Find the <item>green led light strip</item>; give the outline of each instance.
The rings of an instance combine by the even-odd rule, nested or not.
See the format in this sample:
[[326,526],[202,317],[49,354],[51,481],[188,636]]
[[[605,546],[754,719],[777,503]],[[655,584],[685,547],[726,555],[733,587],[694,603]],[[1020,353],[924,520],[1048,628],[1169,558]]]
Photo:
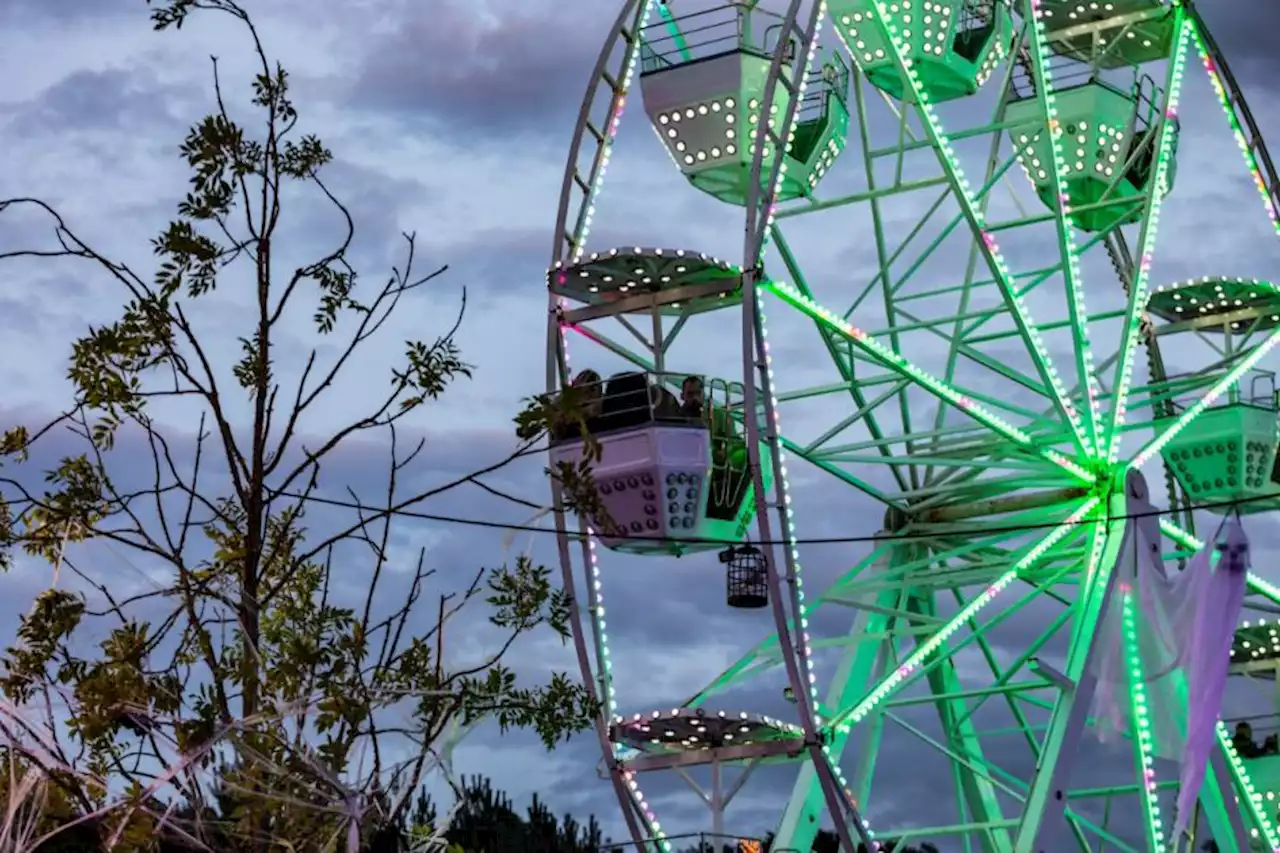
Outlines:
[[1280,235],[1280,216],[1269,193],[1263,176],[1231,104],[1231,98],[1224,83],[1217,70],[1216,65],[1198,25],[1193,25],[1192,31],[1203,66],[1227,118],[1245,162],[1273,225],[1273,229]]
[[[781,474],[780,481],[782,502],[778,509],[783,525],[794,581],[791,587],[793,610],[796,618],[797,662],[803,679],[807,682],[816,726],[823,727],[823,721],[818,709],[820,705],[813,666],[808,614],[810,607],[806,604],[790,488],[786,465],[787,455],[780,441],[771,441]],[[776,174],[771,197],[767,198],[766,214],[759,240],[758,265],[762,268],[777,213],[776,198],[782,187],[786,171],[785,154],[792,150],[794,137],[800,121],[799,105],[803,100],[808,81],[808,69],[815,59],[819,33],[827,12],[827,3],[822,0],[817,12],[796,94],[789,105],[794,114],[781,149],[777,154],[774,167]],[[775,378],[767,337],[767,319],[763,302],[756,298],[755,306],[760,321],[761,341],[765,355],[763,367],[771,394],[772,430],[775,437],[781,435],[778,400],[773,393]],[[822,748],[828,763],[861,827],[861,832],[874,848],[874,833],[865,816],[861,813],[836,759],[832,756],[828,746]],[[755,146],[763,153],[767,142],[768,122],[761,122]],[[839,814],[832,814],[834,820],[843,820]],[[758,286],[767,286],[767,282],[758,282]]]
[[1033,450],[1047,460],[1064,469],[1087,484],[1096,481],[1089,471],[1056,450],[1039,446],[1032,436],[1005,420],[936,377],[917,366],[906,358],[846,321],[837,313],[820,305],[789,283],[777,282],[764,282],[764,287],[784,301],[842,335],[856,346],[874,357],[888,368],[917,382],[941,398],[968,413],[977,420],[1019,446]]
[[1106,427],[1108,461],[1113,464],[1118,462],[1121,434],[1120,426],[1125,423],[1126,408],[1135,361],[1134,354],[1138,341],[1143,313],[1138,306],[1145,305],[1161,210],[1169,189],[1168,174],[1171,161],[1173,132],[1185,69],[1185,61],[1189,45],[1187,20],[1181,0],[1174,5],[1176,20],[1168,90],[1166,94],[1165,111],[1157,152],[1155,173],[1150,180],[1150,205],[1147,218],[1140,233],[1137,272],[1131,284],[1128,307],[1128,325],[1122,341],[1117,369],[1119,375],[1114,385],[1115,394]]
[[1057,527],[1031,549],[1007,571],[1001,575],[980,594],[969,602],[951,619],[934,633],[901,662],[895,671],[880,682],[867,697],[832,721],[831,727],[844,734],[865,717],[868,712],[894,692],[921,664],[925,659],[941,648],[947,639],[1015,581],[1020,573],[1027,569],[1064,538],[1102,501],[1099,497],[1091,497]]
[[1133,459],[1129,464],[1129,468],[1138,470],[1158,455],[1160,451],[1175,436],[1211,405],[1280,342],[1280,329],[1278,329],[1228,372],[1167,428],[1148,443]]
[[[1080,414],[1056,371],[1023,299],[1013,284],[1014,277],[1000,250],[994,233],[986,230],[985,219],[972,194],[972,190],[947,136],[942,132],[940,123],[901,37],[898,25],[886,4],[877,0],[871,7],[880,25],[889,36],[899,68],[912,92],[914,102],[918,105],[923,125],[936,149],[944,159],[953,190],[972,228],[981,233],[980,248],[1024,338],[1033,348],[1033,358],[1042,380],[1054,393],[1056,404],[1070,424],[1074,439],[1081,451],[1089,455],[1090,445]],[[850,50],[850,54],[857,63],[859,54]]]
[[[802,679],[807,683],[816,726],[822,726],[816,676],[812,666],[812,653],[797,536],[786,464],[787,458],[781,442],[770,441],[779,463],[782,503],[778,509],[795,583],[790,584],[794,614],[798,617],[799,624],[796,628],[796,657]],[[762,200],[766,215],[760,232],[757,262],[762,268],[776,214],[775,199],[782,189],[786,170],[785,155],[792,151],[794,138],[800,122],[800,106],[803,102],[809,79],[808,69],[815,59],[819,35],[826,16],[827,4],[822,0],[817,11],[812,32],[808,36],[807,52],[799,73],[796,93],[789,101],[788,108],[792,117],[779,146],[772,169],[774,179],[771,194]],[[775,387],[775,376],[768,344],[767,321],[762,301],[757,298],[755,307],[759,315],[762,342],[765,353],[764,369],[770,390]],[[753,147],[759,149],[754,156],[763,158],[768,142],[768,122],[760,122]],[[773,417],[771,426],[774,436],[782,435],[777,401],[776,394],[769,399]]]
[[[599,165],[580,212],[576,229],[574,249],[570,264],[579,262],[583,255],[595,212],[595,200],[603,183],[624,109],[633,81],[638,58],[643,42],[639,35],[646,25],[655,5],[655,0],[639,0],[644,4],[637,21],[636,34],[625,61],[620,88],[616,94],[616,102],[603,139]],[[596,550],[596,531],[588,527],[588,557],[589,611],[598,645],[598,656],[602,670],[599,675],[607,717],[612,720],[617,714],[617,701],[614,687],[600,568]],[[621,773],[623,784],[660,853],[671,853],[674,849],[639,785],[634,772],[624,769]],[[568,346],[562,333],[560,338],[566,368],[569,360]],[[568,300],[560,299],[560,305],[565,306]],[[619,751],[615,744],[615,757]]]
[[[1245,767],[1244,761],[1235,748],[1226,726],[1222,721],[1218,721],[1216,728],[1216,737],[1227,758],[1227,763],[1243,795],[1252,816],[1261,830],[1266,843],[1272,851],[1280,851],[1280,837],[1273,822],[1267,814],[1267,810],[1261,793],[1257,791]],[[1259,830],[1251,830],[1252,836],[1257,837]]]
[[1143,808],[1151,851],[1156,851],[1165,849],[1165,832],[1159,807],[1152,741],[1152,728],[1138,644],[1136,607],[1133,601],[1134,593],[1131,587],[1126,583],[1121,586],[1121,603],[1123,646],[1129,683],[1130,715],[1136,730],[1134,742],[1135,759],[1143,794]]
[[1037,75],[1042,84],[1037,87],[1037,96],[1047,118],[1051,152],[1051,172],[1056,199],[1056,226],[1060,253],[1064,260],[1063,273],[1067,290],[1069,317],[1075,341],[1075,369],[1085,392],[1086,415],[1084,420],[1088,455],[1093,458],[1099,457],[1100,425],[1099,387],[1094,370],[1095,363],[1084,319],[1089,315],[1084,301],[1078,248],[1075,235],[1076,225],[1071,215],[1067,185],[1063,176],[1067,166],[1062,143],[1063,132],[1059,122],[1045,31],[1040,4],[1033,0],[1030,32]]

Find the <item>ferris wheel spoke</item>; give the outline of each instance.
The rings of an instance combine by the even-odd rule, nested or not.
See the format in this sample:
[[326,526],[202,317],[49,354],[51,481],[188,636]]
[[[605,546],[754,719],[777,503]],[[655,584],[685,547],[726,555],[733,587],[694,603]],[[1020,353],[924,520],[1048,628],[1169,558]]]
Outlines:
[[1048,162],[1049,181],[1054,190],[1053,208],[1058,246],[1062,261],[1062,277],[1067,292],[1066,301],[1069,321],[1074,338],[1075,369],[1084,402],[1084,429],[1089,455],[1098,456],[1101,452],[1098,396],[1093,355],[1085,322],[1088,313],[1084,301],[1082,275],[1076,236],[1076,224],[1070,212],[1070,199],[1065,178],[1069,169],[1061,139],[1064,129],[1055,118],[1058,114],[1043,18],[1046,10],[1032,3],[1026,29],[1029,37],[1030,53],[1035,65],[1036,97],[1044,114],[1050,118],[1049,130],[1051,155]]
[[[816,448],[807,445],[799,454],[823,470],[841,475],[846,466],[862,470],[874,465],[892,471],[924,468],[931,471],[931,477],[898,492],[879,491],[877,497],[887,504],[903,508],[909,502],[915,512],[945,501],[975,499],[987,491],[1042,487],[1050,488],[1062,482],[1064,471],[1031,448],[1011,445],[1002,437],[978,426],[963,429],[956,427],[924,433],[894,435],[875,439],[849,441],[842,436]],[[1060,434],[1034,433],[1036,441],[1052,446],[1065,438]],[[1015,475],[999,476],[1002,471],[1023,472]]]
[[[991,762],[985,758],[982,737],[969,714],[964,713],[965,702],[988,694],[984,691],[968,691],[957,679],[953,667],[936,665],[951,658],[958,649],[940,649],[936,639],[955,630],[957,619],[941,620],[931,610],[925,590],[913,586],[910,620],[930,633],[915,633],[915,651],[897,661],[879,658],[875,642],[852,646],[837,668],[826,703],[837,721],[840,711],[874,694],[886,683],[923,660],[930,661],[919,674],[928,679],[930,691],[922,697],[886,698],[875,706],[857,728],[834,724],[829,752],[838,759],[848,747],[850,738],[863,738],[853,753],[869,784],[870,764],[880,732],[886,719],[927,743],[964,777],[962,810],[968,812],[966,827],[1005,832],[1017,823],[1004,819],[997,791],[1009,794],[1004,781],[990,776]],[[895,618],[896,612],[885,607],[869,606],[869,602],[891,604],[908,594],[907,578],[917,583],[926,568],[930,578],[939,573],[935,566],[986,553],[1004,569],[1026,558],[1026,548],[1013,555],[995,547],[1009,534],[980,542],[933,550],[920,558],[903,557],[882,569],[883,579],[874,573],[846,593],[859,603],[858,618],[850,628],[850,637],[889,631],[897,641],[913,637]],[[917,704],[937,706],[945,742],[933,739],[901,718],[895,710]],[[802,772],[778,835],[785,842],[805,816],[803,795],[806,778]],[[906,553],[931,551],[925,542],[907,541],[897,547]],[[963,602],[956,587],[975,584],[975,577],[954,585],[941,580],[934,589],[956,588],[957,600]],[[1040,560],[1052,560],[1056,554],[1052,547],[1043,553]],[[977,613],[972,606],[961,604],[961,615]],[[1010,687],[997,687],[996,693],[1007,692]],[[975,636],[982,639],[982,629],[975,629]],[[1070,571],[1071,563],[1058,570]],[[880,670],[891,670],[887,678]]]
[[[902,286],[923,264],[937,253],[945,236],[967,221],[963,211],[944,227],[941,235],[899,274],[901,279],[891,282],[886,268],[898,260],[928,218],[950,194],[950,189],[930,209],[928,214],[886,260],[880,247],[880,271],[859,293],[854,303],[855,309],[880,281],[887,299],[884,307],[886,327],[877,337],[883,336],[885,344],[892,349],[906,349],[899,336],[917,327],[929,330],[953,348],[948,360],[953,361],[957,349],[967,362],[982,367],[993,375],[1012,382],[1017,386],[1055,402],[1063,397],[1046,377],[1053,371],[1043,366],[1045,360],[1037,358],[1027,373],[1011,366],[1007,360],[987,357],[956,335],[948,339],[938,333],[937,326],[953,322],[964,322],[963,308],[953,317],[922,317],[912,313],[913,322],[904,323],[899,315],[907,315],[900,306],[918,295],[901,290]],[[998,166],[994,178],[973,196],[972,204],[985,203],[990,189],[1015,161],[1011,156]],[[788,265],[788,272],[805,295],[813,295],[789,252],[784,257]],[[979,325],[998,316],[1008,318],[1009,313],[1006,307],[998,311],[988,309],[977,315]],[[970,291],[972,270],[965,284],[951,290]],[[954,367],[950,366],[944,371],[945,378],[952,382]],[[1078,444],[1078,429],[1066,437]],[[872,222],[880,222],[874,203],[872,209]],[[1024,338],[1024,330],[1018,329],[1015,322],[1014,336]],[[975,259],[980,255],[974,243],[970,243]],[[939,410],[938,424],[945,415],[945,410]],[[1028,351],[1039,352],[1034,345],[1028,344]],[[996,286],[1000,283],[993,279],[990,285]],[[903,432],[916,432],[914,427]],[[907,147],[900,138],[900,147]]]
[[[945,590],[999,583],[1013,565],[1025,564],[1020,571],[1027,571],[1033,565],[1064,563],[1068,566],[1079,554],[1066,548],[1066,544],[1039,553],[1032,562],[1025,559],[1037,546],[1011,551],[1000,550],[998,545],[1009,540],[1009,528],[1021,529],[1027,520],[1015,517],[1006,522],[1006,527],[986,535],[976,534],[962,542],[950,541],[942,535],[933,549],[913,558],[896,560],[892,566],[879,566],[896,549],[901,550],[904,546],[890,537],[836,581],[805,614],[812,620],[819,608],[846,607],[861,613],[876,613],[889,620],[883,630],[896,619],[910,616],[910,621],[919,623],[918,632],[932,636],[948,630],[955,620],[947,621],[901,610],[898,600],[908,580],[917,589]],[[686,703],[690,708],[700,705],[713,695],[761,672],[782,665],[776,651],[777,641],[775,635],[762,642]],[[873,646],[882,638],[875,629],[855,624],[844,637],[821,646],[853,649],[869,644]],[[942,572],[936,567],[967,558],[976,558],[972,566]],[[931,583],[921,587],[920,578],[927,570]],[[929,539],[907,540],[912,545],[934,541]]]
[[1280,177],[1265,144],[1261,131],[1249,108],[1224,56],[1195,7],[1191,5],[1187,11],[1190,21],[1191,30],[1202,64],[1220,104],[1226,114],[1248,169],[1277,235],[1280,235]]
[[863,332],[812,301],[791,286],[776,282],[769,282],[767,288],[789,304],[814,318],[822,320],[861,350],[877,360],[885,367],[916,382],[939,398],[963,410],[976,420],[1011,441],[1023,447],[1035,447],[1038,454],[1084,481],[1092,481],[1092,475],[1060,452],[1050,448],[1037,447],[1031,435],[1015,427],[916,366],[899,354],[872,340]]
[[[845,358],[834,334],[818,318],[813,318],[813,323],[825,346],[855,406],[856,410],[828,432],[834,435],[860,421],[864,421],[869,432],[876,439],[882,438],[886,434],[877,419],[875,412],[878,407],[892,398],[903,399],[901,395],[907,384],[895,376],[895,385],[887,392],[881,392],[869,400],[865,395],[862,387],[868,383],[857,378],[851,359]],[[786,267],[800,290],[807,295],[811,295],[803,274],[780,228],[776,224],[771,230],[772,238]],[[907,489],[907,481],[899,470],[892,473],[900,488]],[[814,443],[820,445],[825,439],[825,434]],[[825,466],[826,470],[834,472],[841,470]]]
[[[905,310],[907,302],[920,296],[904,291],[904,287],[923,265],[938,253],[948,235],[965,223],[964,212],[957,213],[930,245],[918,254],[894,280],[888,274],[888,268],[896,263],[936,210],[952,194],[948,189],[887,259],[881,258],[881,270],[860,292],[852,307],[844,312],[843,317],[848,320],[864,299],[877,285],[881,286],[885,299],[885,328],[870,333],[895,350],[902,350],[901,336],[912,331],[924,330],[946,342],[952,349],[949,362],[959,353],[967,360],[1050,400],[1056,399],[1054,393],[1039,377],[1043,374],[1035,367],[1028,373],[985,355],[967,342],[964,335],[954,334],[948,336],[937,327],[948,325],[958,326],[967,320],[975,320],[974,329],[1000,317],[1008,318],[1005,309],[986,309],[969,315],[960,307],[957,314],[926,317]],[[964,285],[954,289],[963,292],[961,305],[967,304],[969,291],[976,285],[972,282],[973,262],[978,255],[976,246],[970,246],[973,255]],[[1015,162],[1011,156],[997,169],[989,187]],[[975,202],[986,202],[986,190],[977,192]],[[944,378],[951,382],[954,365],[948,367]],[[795,263],[787,265],[794,279],[796,274]],[[873,219],[878,223],[880,215],[873,206]],[[1011,334],[1020,337],[1023,333],[1015,327]],[[811,292],[803,285],[801,290],[812,297]],[[934,291],[931,295],[941,295],[941,291]]]
[[1023,556],[989,586],[983,594],[968,605],[926,643],[922,645],[902,662],[899,667],[859,701],[841,709],[829,725],[833,729],[847,730],[882,701],[905,685],[919,669],[926,659],[942,648],[953,631],[970,619],[1013,582],[1024,571],[1034,564],[1061,542],[1081,530],[1080,524],[1099,504],[1099,498],[1090,498],[1066,518],[1063,523],[1038,542],[1024,551]]
[[[896,563],[892,568],[879,569],[866,578],[868,570],[880,563],[898,546],[893,537],[886,535],[879,545],[836,580],[806,611],[806,618],[812,618],[819,609],[835,606],[848,607],[859,610],[869,594],[874,595],[887,590],[899,595],[906,580],[943,560],[959,558],[988,550],[1009,538],[1005,530],[987,535],[975,535],[960,543],[950,543],[931,554]],[[761,642],[727,669],[723,674],[686,702],[687,707],[696,707],[712,696],[751,676],[780,665],[780,658],[776,655],[777,637],[772,635]],[[990,581],[1017,559],[1003,556],[969,574],[969,583]],[[852,630],[846,635],[825,646],[853,646],[877,639],[857,630]],[[948,584],[959,578],[939,579],[939,584]]]
[[[975,347],[965,342],[962,337],[948,334],[936,327],[941,325],[958,323],[961,317],[943,317],[926,321],[900,308],[899,313],[917,328],[925,331],[951,345],[956,356],[961,356],[993,373],[1008,379],[1025,389],[1045,398],[1052,399],[1054,394],[1036,378],[1001,362],[996,358],[983,353]],[[867,333],[874,338],[886,337],[882,330],[873,330]],[[1036,421],[1040,416],[1024,410],[1023,415]],[[899,324],[898,330],[911,330],[914,326],[907,324]],[[950,365],[947,372],[954,376],[955,366]],[[955,384],[953,377],[944,380]]]
[[886,506],[900,506],[900,501],[864,479],[857,477],[831,459],[824,458],[809,451],[808,446],[803,446],[784,437],[780,439],[785,448],[816,467],[855,488]]
[[917,114],[942,166],[949,178],[953,193],[960,204],[961,211],[978,243],[978,248],[999,289],[1010,316],[1026,344],[1034,366],[1043,384],[1052,389],[1060,416],[1071,425],[1073,438],[1078,450],[1086,455],[1093,453],[1082,419],[1056,373],[1051,368],[1051,359],[1027,307],[1014,288],[1010,267],[1001,253],[994,233],[987,229],[985,219],[974,196],[967,187],[968,183],[950,140],[943,130],[939,118],[932,107],[922,95],[916,71],[908,65],[907,47],[898,33],[896,22],[888,21],[887,8],[878,3],[872,3],[870,12],[889,35],[890,48],[899,72],[911,91]]
[[1256,346],[1249,355],[1241,359],[1219,380],[1170,424],[1161,429],[1132,459],[1131,468],[1140,469],[1158,456],[1161,450],[1183,430],[1200,416],[1233,386],[1265,356],[1280,343],[1280,330],[1276,330]]
[[1124,420],[1136,349],[1138,345],[1146,301],[1151,263],[1158,233],[1159,212],[1171,185],[1169,172],[1172,152],[1178,133],[1176,118],[1190,34],[1184,4],[1178,3],[1173,8],[1174,21],[1171,58],[1168,64],[1165,86],[1166,102],[1159,121],[1150,198],[1145,209],[1139,230],[1136,265],[1128,290],[1125,325],[1113,382],[1112,402],[1106,417],[1107,459],[1113,463],[1118,459],[1120,440],[1120,427]]

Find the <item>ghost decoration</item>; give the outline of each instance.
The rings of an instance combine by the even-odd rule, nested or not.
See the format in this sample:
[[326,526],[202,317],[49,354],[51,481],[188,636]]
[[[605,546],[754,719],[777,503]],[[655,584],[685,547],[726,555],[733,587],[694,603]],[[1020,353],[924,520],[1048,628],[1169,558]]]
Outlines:
[[[1188,635],[1187,647],[1180,657],[1185,660],[1188,703],[1185,750],[1182,759],[1174,833],[1182,832],[1195,810],[1195,804],[1216,739],[1216,732],[1229,671],[1231,649],[1243,604],[1249,565],[1249,545],[1238,517],[1233,517],[1225,523],[1225,533],[1217,542],[1201,551],[1186,571],[1197,569],[1205,578],[1197,585],[1202,594],[1196,596],[1193,629]],[[1219,556],[1210,573],[1210,547]]]
[[[1237,515],[1226,519],[1211,542],[1192,558],[1182,572],[1168,572],[1160,556],[1158,528],[1130,522],[1116,568],[1116,584],[1099,632],[1092,670],[1098,681],[1090,716],[1095,719],[1099,738],[1106,741],[1128,730],[1135,668],[1125,665],[1127,654],[1135,655],[1146,701],[1150,753],[1155,757],[1179,762],[1179,791],[1173,833],[1182,832],[1193,813],[1213,747],[1230,665],[1230,653],[1245,594],[1250,560],[1248,541]],[[1127,606],[1135,616],[1135,629],[1127,640],[1123,614]]]

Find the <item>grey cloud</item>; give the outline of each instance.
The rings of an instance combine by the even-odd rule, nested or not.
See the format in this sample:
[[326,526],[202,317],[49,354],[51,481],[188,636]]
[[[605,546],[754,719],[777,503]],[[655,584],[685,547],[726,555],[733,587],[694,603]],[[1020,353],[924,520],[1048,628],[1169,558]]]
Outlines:
[[1273,5],[1253,4],[1245,5],[1225,3],[1199,3],[1197,7],[1212,35],[1234,71],[1258,87],[1259,91],[1268,90],[1274,95],[1276,73],[1280,66],[1274,47],[1274,34],[1280,30],[1280,10]]
[[[577,11],[572,28],[561,17],[520,10],[491,15],[451,2],[427,12],[417,6],[397,5],[395,34],[379,38],[362,59],[350,95],[353,106],[387,110],[464,132],[553,134],[563,128],[565,142],[591,69],[619,3],[591,4],[589,11]],[[1275,66],[1269,35],[1280,25],[1280,12],[1263,6],[1246,11],[1210,5],[1204,14],[1238,75],[1264,91]]]
[[351,106],[399,112],[408,120],[423,119],[452,134],[552,133],[563,127],[566,140],[570,127],[565,118],[573,115],[610,20],[616,13],[610,4],[582,4],[572,13],[560,14],[553,7],[512,4],[492,15],[454,1],[425,6],[410,4],[400,6],[392,35],[379,38],[364,57],[350,92]]
[[45,3],[40,0],[7,0],[0,8],[0,26],[24,26],[36,24],[64,25],[138,13],[141,2],[135,3],[130,0],[115,0],[111,2],[96,2],[92,0],[68,0],[56,3]]
[[[345,160],[336,150],[337,158],[321,170],[320,178],[352,217],[355,230],[348,257],[366,278],[369,288],[389,274],[393,265],[403,267],[407,247],[401,232],[415,231],[415,223],[406,220],[405,214],[411,207],[439,204],[439,197],[421,180],[393,177],[383,172]],[[298,196],[291,200],[291,215],[282,218],[277,245],[305,248],[312,255],[298,261],[307,264],[337,248],[346,235],[346,223],[342,212],[316,189],[308,186],[306,200]],[[438,267],[443,261],[422,250],[430,235],[429,231],[418,236],[418,252],[415,261],[419,273]]]
[[191,96],[194,89],[161,82],[155,74],[140,65],[128,69],[78,70],[52,85],[31,101],[10,108],[10,129],[22,135],[39,136],[72,132],[129,130],[136,133],[142,130],[167,134],[179,126],[171,111],[171,102],[174,98]]

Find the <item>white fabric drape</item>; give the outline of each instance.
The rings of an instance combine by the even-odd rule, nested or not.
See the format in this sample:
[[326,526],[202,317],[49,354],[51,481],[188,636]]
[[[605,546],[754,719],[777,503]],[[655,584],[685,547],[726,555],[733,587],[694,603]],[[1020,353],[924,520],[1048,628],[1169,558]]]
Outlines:
[[1243,602],[1249,559],[1248,541],[1237,517],[1230,517],[1181,573],[1167,572],[1160,555],[1159,529],[1152,525],[1129,523],[1116,569],[1116,585],[1096,640],[1099,644],[1092,669],[1098,680],[1091,713],[1100,738],[1105,741],[1132,730],[1135,688],[1140,683],[1144,707],[1139,715],[1147,721],[1152,756],[1180,762],[1180,783],[1174,833],[1182,831],[1193,812],[1215,739],[1230,661],[1230,651]]

